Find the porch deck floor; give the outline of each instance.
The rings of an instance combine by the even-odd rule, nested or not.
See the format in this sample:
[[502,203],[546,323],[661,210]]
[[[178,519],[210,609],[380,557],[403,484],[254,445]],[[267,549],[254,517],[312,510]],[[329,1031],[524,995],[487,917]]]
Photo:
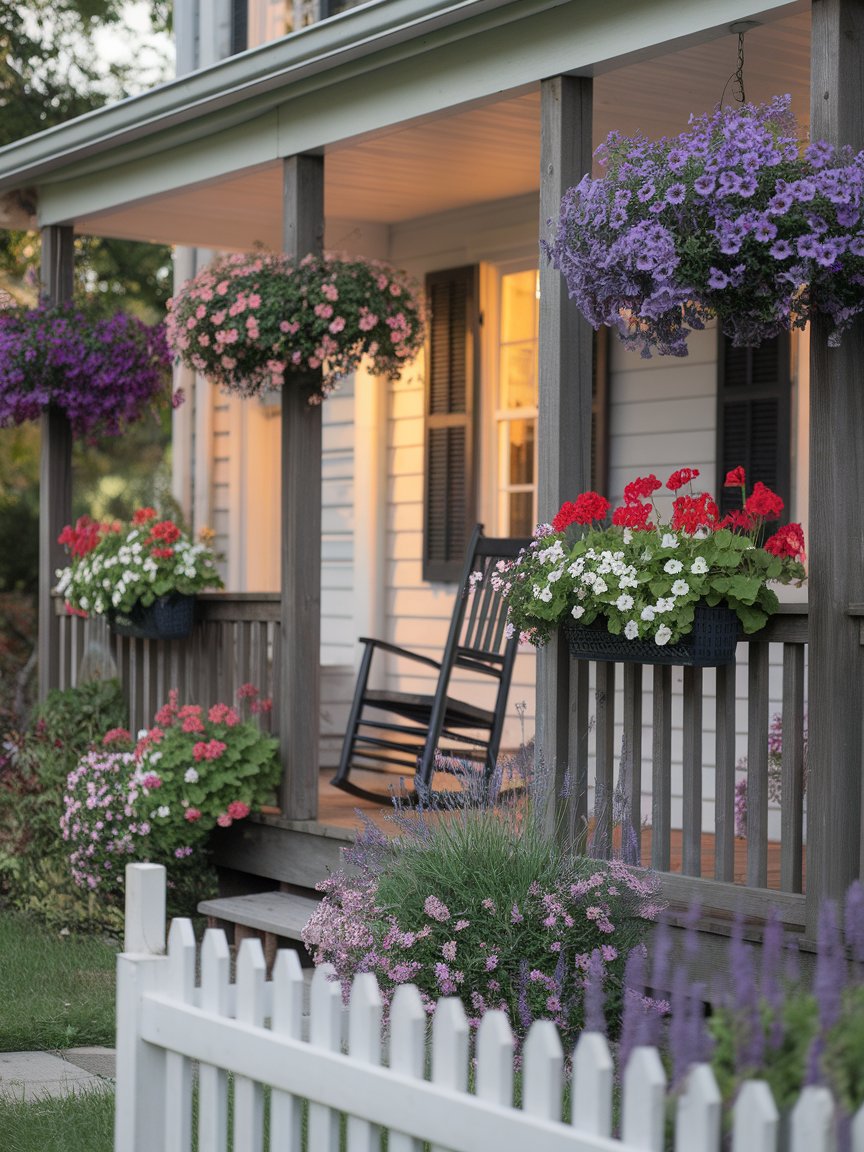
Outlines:
[[[367,814],[375,824],[389,834],[396,835],[398,831],[393,822],[387,818],[391,810],[387,805],[378,804],[348,794],[330,784],[331,771],[320,775],[318,822],[327,826],[358,831],[363,825],[357,811]],[[701,876],[713,880],[715,864],[715,834],[703,832],[701,843]],[[780,842],[768,841],[767,888],[780,890]],[[736,837],[734,843],[734,883],[745,884],[747,875],[747,838]],[[670,873],[682,873],[682,831],[672,829],[670,845]],[[641,859],[647,863],[651,858],[652,828],[643,825],[641,836]]]

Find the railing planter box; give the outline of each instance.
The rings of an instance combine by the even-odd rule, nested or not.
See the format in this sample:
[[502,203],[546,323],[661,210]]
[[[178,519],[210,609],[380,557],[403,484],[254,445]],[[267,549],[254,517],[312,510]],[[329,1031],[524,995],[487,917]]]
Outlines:
[[693,631],[676,643],[662,646],[651,640],[629,639],[622,635],[613,635],[608,632],[605,619],[597,619],[589,625],[567,622],[563,627],[571,655],[576,659],[661,665],[676,665],[696,667],[714,667],[734,663],[739,630],[738,616],[726,606],[709,607],[706,603],[696,604]]
[[109,612],[109,626],[116,635],[139,639],[158,640],[184,639],[191,634],[194,622],[195,596],[178,593],[170,593],[155,599],[150,605],[144,606],[138,600],[129,613]]

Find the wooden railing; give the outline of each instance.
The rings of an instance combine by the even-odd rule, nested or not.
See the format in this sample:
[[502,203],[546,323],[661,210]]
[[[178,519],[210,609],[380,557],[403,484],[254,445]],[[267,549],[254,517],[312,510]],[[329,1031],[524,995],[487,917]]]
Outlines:
[[[807,605],[785,605],[763,630],[739,643],[737,665],[708,670],[570,660],[569,817],[575,826],[591,825],[595,851],[602,855],[613,850],[614,837],[629,829],[642,830],[643,862],[663,873],[677,872],[664,887],[672,899],[709,898],[713,907],[739,907],[743,888],[763,890],[770,886],[791,896],[779,900],[787,923],[803,923],[804,886],[805,666],[808,625]],[[773,714],[781,713],[783,726],[779,846],[775,835],[769,841],[769,728]],[[738,859],[746,849],[746,869],[736,877],[735,793],[737,761],[746,753],[747,843],[738,840]],[[713,833],[703,814],[714,800]],[[673,772],[681,778],[673,788]]]
[[[104,620],[86,620],[64,613],[59,600],[60,664],[59,682],[51,687],[73,687],[88,663],[110,668],[109,655],[126,690],[132,732],[151,724],[155,710],[167,700],[169,689],[177,688],[181,702],[208,706],[221,701],[235,703],[237,688],[251,682],[263,696],[278,700],[279,629],[280,602],[278,594],[234,593],[203,593],[196,598],[196,625],[189,639],[153,642],[110,635]],[[262,726],[277,735],[278,708],[261,716]]]

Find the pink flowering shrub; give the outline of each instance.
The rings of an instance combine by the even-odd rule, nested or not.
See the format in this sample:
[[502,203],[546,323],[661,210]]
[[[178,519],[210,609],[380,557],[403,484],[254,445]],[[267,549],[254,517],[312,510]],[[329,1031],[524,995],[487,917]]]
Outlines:
[[411,285],[397,271],[377,261],[328,255],[320,258],[309,255],[298,261],[277,253],[235,254],[208,266],[184,284],[170,302],[167,329],[169,345],[181,361],[227,390],[245,396],[281,388],[290,372],[321,373],[321,386],[313,386],[310,402],[318,402],[332,390],[338,380],[354,371],[366,356],[374,373],[394,380],[419,351],[425,337],[422,310]]
[[[206,861],[209,835],[215,827],[228,827],[274,795],[279,776],[278,743],[234,708],[221,703],[206,710],[197,705],[180,705],[176,691],[171,692],[167,703],[157,711],[154,726],[140,733],[136,742],[120,728],[107,733],[105,749],[87,753],[68,776],[61,827],[74,880],[79,886],[116,892],[122,884],[126,858],[158,861],[176,870],[179,863],[196,857]],[[259,712],[263,710],[255,689],[242,697]]]
[[524,798],[507,808],[449,812],[448,817],[396,814],[401,835],[392,841],[369,824],[348,857],[356,871],[336,873],[318,886],[326,895],[302,934],[316,961],[333,963],[346,995],[355,972],[373,971],[387,1004],[398,984],[415,983],[429,1012],[438,996],[451,995],[461,998],[473,1028],[490,1007],[506,1011],[517,1038],[524,1036],[534,1019],[549,1019],[559,1027],[566,1047],[583,1027],[589,970],[602,982],[608,1022],[614,1032],[620,1015],[626,955],[642,940],[648,921],[656,914],[658,885],[652,874],[619,861],[567,856],[533,816],[530,801]]

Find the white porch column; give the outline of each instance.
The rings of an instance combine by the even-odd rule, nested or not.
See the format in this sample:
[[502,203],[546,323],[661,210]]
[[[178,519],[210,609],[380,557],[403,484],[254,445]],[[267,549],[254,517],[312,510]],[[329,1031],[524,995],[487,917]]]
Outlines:
[[[864,702],[864,651],[860,643],[859,622],[846,614],[850,604],[864,602],[864,321],[858,318],[838,349],[827,348],[829,322],[817,317],[811,330],[810,463],[809,682],[808,686],[809,760],[807,843],[807,934],[816,935],[819,905],[824,898],[841,899],[849,883],[859,875],[861,846],[862,706]],[[864,47],[864,4],[859,0],[814,0],[812,7],[811,77],[811,139],[851,145],[856,152],[864,146],[864,73],[860,64]]]
[[[285,816],[292,819],[314,819],[317,815],[319,759],[322,422],[321,405],[310,405],[298,378],[290,376],[282,389],[281,614],[281,645],[279,697],[282,768],[281,806]],[[303,155],[285,159],[283,174],[283,250],[290,255],[320,254],[323,249],[324,219],[324,157]]]
[[[591,473],[592,330],[568,298],[566,285],[560,273],[541,257],[540,280],[539,383],[539,520],[549,520],[563,501],[590,487]],[[541,158],[540,221],[542,235],[549,236],[548,220],[557,218],[562,194],[590,170],[592,153],[592,80],[585,78],[559,76],[543,81],[541,88]],[[576,758],[568,743],[571,714],[570,658],[565,645],[556,635],[538,653],[537,668],[536,747],[554,781],[555,800],[561,796],[565,773],[576,767]],[[587,781],[570,779],[568,823],[572,830],[574,818],[583,813],[586,803]]]

